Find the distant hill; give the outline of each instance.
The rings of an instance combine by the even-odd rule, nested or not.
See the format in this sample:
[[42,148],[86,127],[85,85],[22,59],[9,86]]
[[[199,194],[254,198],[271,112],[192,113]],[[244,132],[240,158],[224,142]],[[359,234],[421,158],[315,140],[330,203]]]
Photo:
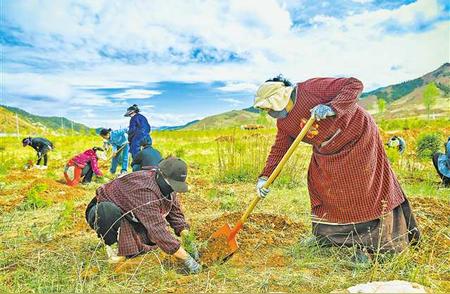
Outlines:
[[17,130],[17,122],[18,124],[20,135],[31,135],[53,133],[58,133],[70,131],[79,132],[87,132],[91,130],[90,128],[82,124],[74,122],[64,117],[49,117],[34,115],[27,112],[19,108],[1,105],[0,106],[0,133],[7,134],[16,134]]
[[199,122],[199,120],[196,120],[189,122],[183,125],[177,126],[165,126],[155,127],[154,130],[162,131],[167,130],[177,130],[185,128],[198,122]]
[[421,77],[401,83],[380,88],[370,92],[361,94],[361,99],[358,103],[372,114],[378,114],[377,100],[382,99],[386,101],[387,105],[383,117],[389,119],[389,118],[422,117],[426,116],[426,110],[423,104],[423,92],[427,84],[434,82],[440,90],[440,94],[435,105],[432,109],[432,116],[439,117],[450,116],[450,63],[446,63],[432,72],[428,73]]
[[234,110],[220,114],[215,115],[207,117],[185,128],[188,129],[196,130],[203,129],[214,129],[233,128],[240,127],[243,125],[254,124],[263,125],[266,127],[271,127],[275,126],[275,120],[271,118],[267,115],[258,111],[254,111],[254,108],[249,108],[242,110]]

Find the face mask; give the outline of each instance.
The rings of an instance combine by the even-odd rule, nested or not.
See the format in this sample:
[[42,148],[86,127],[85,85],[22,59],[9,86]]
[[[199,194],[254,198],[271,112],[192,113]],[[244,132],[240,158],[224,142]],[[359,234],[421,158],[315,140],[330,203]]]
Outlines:
[[268,113],[271,117],[278,119],[287,117],[288,113],[288,112],[285,107],[284,109],[280,110],[282,111],[269,110]]

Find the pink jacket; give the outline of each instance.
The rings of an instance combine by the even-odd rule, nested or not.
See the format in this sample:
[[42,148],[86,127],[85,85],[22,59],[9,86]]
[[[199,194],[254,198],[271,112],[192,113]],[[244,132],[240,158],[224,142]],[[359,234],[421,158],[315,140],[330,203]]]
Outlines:
[[99,176],[103,175],[98,166],[98,160],[95,153],[92,149],[89,149],[71,159],[80,167],[83,168],[87,165],[86,164],[90,162],[92,168],[94,173]]

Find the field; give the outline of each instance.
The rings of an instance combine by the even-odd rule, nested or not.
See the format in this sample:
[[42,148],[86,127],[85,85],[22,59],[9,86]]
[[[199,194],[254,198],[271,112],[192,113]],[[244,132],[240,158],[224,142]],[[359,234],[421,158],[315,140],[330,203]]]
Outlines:
[[[423,234],[423,239],[418,245],[394,256],[379,255],[369,264],[356,264],[351,261],[354,248],[322,248],[304,241],[311,236],[308,190],[306,184],[306,175],[311,151],[309,146],[302,144],[274,186],[268,198],[260,202],[238,238],[241,248],[231,259],[222,264],[213,264],[197,275],[189,276],[178,273],[181,265],[158,250],[117,265],[108,264],[104,249],[93,231],[89,229],[84,219],[84,209],[95,193],[96,188],[107,181],[108,177],[96,179],[92,185],[70,188],[63,183],[62,168],[71,156],[101,143],[101,137],[85,136],[50,136],[57,149],[49,155],[49,170],[25,170],[24,165],[35,158],[34,149],[22,147],[19,139],[13,137],[1,138],[0,151],[0,292],[226,292],[330,292],[363,282],[400,279],[420,283],[432,291],[446,293],[450,291],[449,247],[450,243],[449,201],[450,189],[442,187],[430,160],[420,160],[415,153],[415,143],[420,133],[437,132],[445,139],[450,133],[449,120],[426,121],[414,120],[381,121],[383,141],[395,134],[405,137],[408,145],[406,153],[402,156],[389,152],[393,167],[405,191],[411,202]],[[275,129],[248,131],[237,129],[230,130],[170,131],[152,133],[154,144],[165,156],[172,154],[182,158],[188,162],[190,191],[181,197],[185,214],[200,245],[204,245],[209,235],[225,223],[233,224],[255,195],[254,184],[274,139]],[[106,163],[103,172],[108,172]]]

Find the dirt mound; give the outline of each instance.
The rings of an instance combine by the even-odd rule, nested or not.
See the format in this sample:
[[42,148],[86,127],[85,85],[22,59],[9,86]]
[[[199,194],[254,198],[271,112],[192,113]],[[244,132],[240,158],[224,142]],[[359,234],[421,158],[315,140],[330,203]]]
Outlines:
[[[253,258],[257,258],[254,252],[256,249],[259,253],[267,251],[274,252],[273,248],[278,248],[290,245],[298,241],[299,235],[309,230],[309,227],[301,223],[294,222],[287,217],[276,215],[260,213],[255,213],[249,217],[248,221],[244,225],[243,229],[238,233],[237,238],[240,247],[237,253],[233,255],[232,259],[236,261],[243,257],[246,258],[255,255]],[[209,222],[205,226],[198,228],[197,233],[199,240],[208,240],[213,232],[217,230],[227,223],[234,226],[243,214],[240,212],[226,214]],[[216,261],[215,259],[222,256],[208,246],[202,252],[202,260],[207,264]],[[279,260],[275,258],[275,259],[279,264]]]

